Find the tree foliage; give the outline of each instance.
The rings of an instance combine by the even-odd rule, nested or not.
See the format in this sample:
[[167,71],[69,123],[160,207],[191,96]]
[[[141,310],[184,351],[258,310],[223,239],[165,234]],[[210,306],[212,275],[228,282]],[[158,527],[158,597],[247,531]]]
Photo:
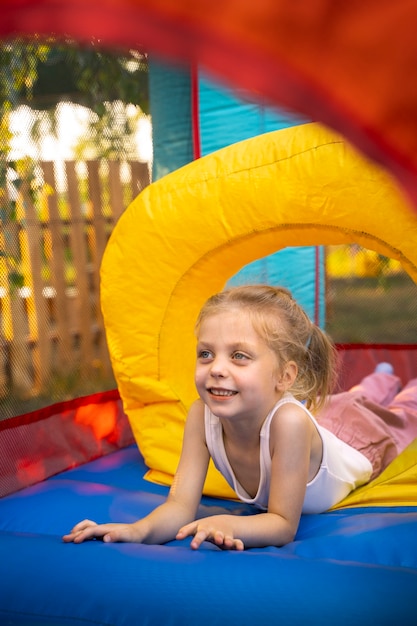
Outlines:
[[101,49],[96,42],[92,42],[90,47],[81,47],[71,42],[60,43],[53,40],[28,42],[21,40],[15,40],[4,44],[0,49],[0,98],[2,103],[8,103],[12,107],[25,104],[39,110],[53,109],[60,101],[68,101],[80,104],[91,109],[99,115],[104,111],[104,103],[119,100],[127,104],[133,104],[140,107],[146,115],[149,111],[149,105],[146,55],[134,50],[118,52]]
[[[28,106],[34,112],[31,130],[32,141],[38,142],[47,125],[49,134],[55,134],[57,106],[63,101],[87,107],[92,113],[86,134],[75,152],[77,156],[94,153],[95,157],[108,157],[121,158],[132,155],[133,139],[138,116],[149,114],[147,56],[136,50],[111,51],[102,49],[97,41],[93,41],[90,46],[81,47],[72,41],[60,42],[50,39],[41,41],[36,38],[30,41],[18,39],[4,43],[0,48],[0,119],[1,147],[0,159],[4,161],[8,155],[10,142],[9,121],[10,112],[23,105]],[[137,110],[136,119],[127,113],[129,105],[134,105]]]

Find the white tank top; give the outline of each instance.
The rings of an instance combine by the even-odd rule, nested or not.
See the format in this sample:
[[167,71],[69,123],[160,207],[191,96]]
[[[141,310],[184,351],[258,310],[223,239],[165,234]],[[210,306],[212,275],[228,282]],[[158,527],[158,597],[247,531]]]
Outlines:
[[320,513],[327,510],[347,496],[350,492],[359,486],[368,482],[372,473],[372,466],[370,462],[363,454],[337,438],[333,433],[319,425],[315,419],[305,406],[294,398],[291,393],[286,393],[270,412],[263,423],[260,434],[260,480],[257,495],[253,499],[237,481],[227,457],[224,445],[221,421],[205,405],[205,432],[208,449],[216,467],[234,490],[241,501],[252,504],[263,510],[267,510],[270,484],[271,462],[269,439],[271,421],[279,407],[286,403],[292,403],[302,408],[307,414],[315,425],[322,440],[323,448],[323,454],[320,467],[315,477],[307,484],[305,497],[302,509],[302,513]]

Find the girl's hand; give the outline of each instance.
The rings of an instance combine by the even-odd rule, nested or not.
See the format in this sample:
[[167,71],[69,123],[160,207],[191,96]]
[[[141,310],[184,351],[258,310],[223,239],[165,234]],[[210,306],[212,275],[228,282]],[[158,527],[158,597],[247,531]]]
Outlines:
[[63,536],[63,541],[68,542],[81,543],[88,540],[99,538],[106,542],[139,542],[142,540],[138,535],[137,530],[133,524],[120,524],[112,523],[99,525],[93,521],[89,520],[84,520],[72,528],[69,534]]
[[225,550],[235,550],[240,551],[244,550],[244,544],[242,540],[234,536],[234,531],[232,523],[232,516],[223,515],[219,515],[194,521],[180,528],[176,536],[177,541],[189,536],[195,536],[190,544],[192,549],[198,549],[204,541],[208,541]]

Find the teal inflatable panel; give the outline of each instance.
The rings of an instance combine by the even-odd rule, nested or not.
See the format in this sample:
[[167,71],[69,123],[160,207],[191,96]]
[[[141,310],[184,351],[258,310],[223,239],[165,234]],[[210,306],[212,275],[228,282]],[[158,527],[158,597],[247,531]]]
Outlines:
[[156,60],[149,59],[149,82],[150,104],[152,123],[153,160],[152,179],[157,180],[170,172],[180,168],[193,160],[193,152],[191,118],[191,84],[189,72],[184,70],[162,64]]
[[290,289],[295,299],[299,302],[311,319],[317,324],[324,328],[325,320],[324,287],[325,279],[324,250],[322,246],[314,247],[305,247],[301,246],[296,248],[290,247],[244,266],[238,273],[228,281],[228,286],[252,284],[257,282],[283,286]]
[[255,101],[243,90],[232,90],[212,81],[205,74],[200,74],[198,84],[199,121],[201,150],[201,156],[205,155],[232,144],[261,134],[305,123],[311,121],[299,115],[274,107],[270,107]]

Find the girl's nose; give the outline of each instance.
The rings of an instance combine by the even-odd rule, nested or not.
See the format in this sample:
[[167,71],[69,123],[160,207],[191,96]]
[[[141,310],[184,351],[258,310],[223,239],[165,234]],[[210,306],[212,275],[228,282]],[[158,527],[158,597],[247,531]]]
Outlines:
[[219,358],[215,358],[217,359],[214,359],[211,365],[210,373],[213,377],[217,378],[220,377],[224,377],[226,374],[226,369],[225,364],[223,360]]

